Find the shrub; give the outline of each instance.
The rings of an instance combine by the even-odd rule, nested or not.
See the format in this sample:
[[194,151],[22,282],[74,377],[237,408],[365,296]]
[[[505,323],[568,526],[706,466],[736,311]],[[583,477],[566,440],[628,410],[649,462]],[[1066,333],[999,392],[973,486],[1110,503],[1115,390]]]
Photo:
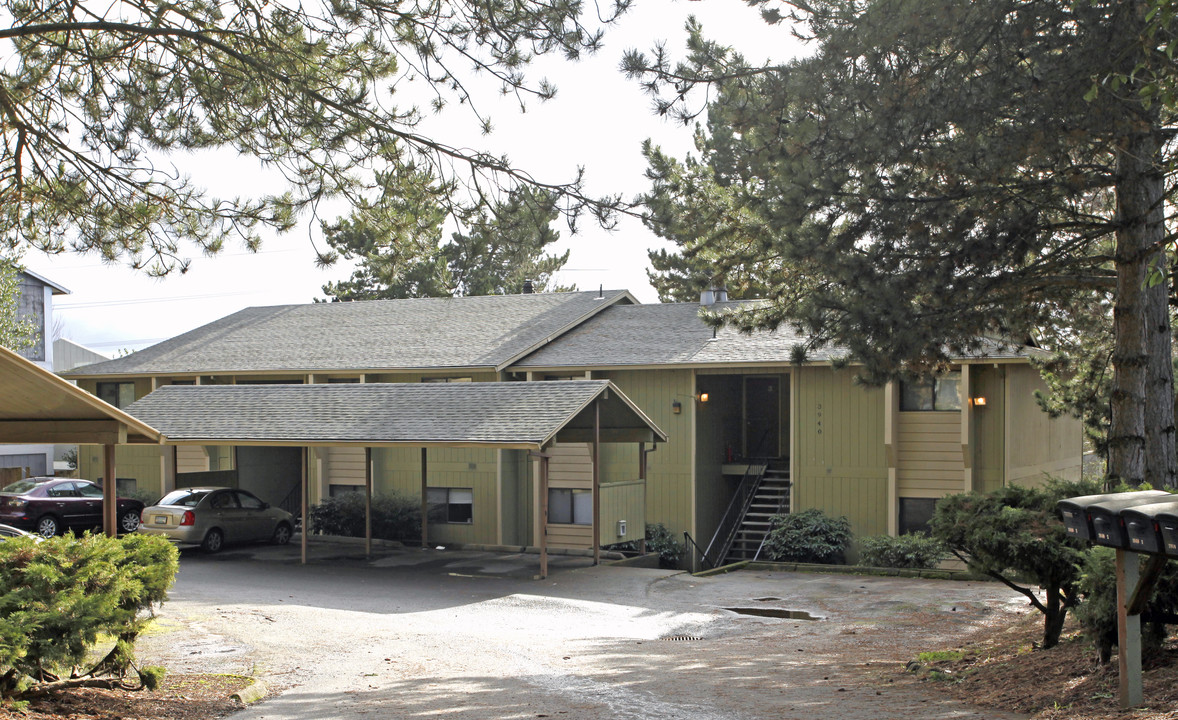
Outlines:
[[[1052,480],[1044,488],[1034,488],[1012,485],[987,493],[971,493],[948,496],[938,501],[931,525],[932,535],[945,544],[951,553],[976,571],[994,578],[1026,596],[1031,604],[1044,615],[1043,647],[1050,648],[1058,643],[1068,611],[1079,603],[1079,568],[1087,549],[1087,543],[1069,537],[1055,507],[1060,499],[1097,492],[1098,485]],[[1035,589],[1036,585],[1044,591],[1042,597]]]
[[[1080,592],[1085,600],[1074,611],[1085,635],[1096,646],[1101,662],[1108,662],[1118,641],[1115,563],[1115,550],[1107,547],[1093,547],[1085,556],[1081,566]],[[1142,636],[1145,649],[1155,650],[1161,647],[1167,636],[1166,626],[1160,618],[1178,613],[1178,565],[1167,563],[1158,582],[1145,606],[1142,618]]]
[[860,552],[859,565],[872,567],[887,568],[926,569],[935,567],[950,554],[942,543],[922,532],[915,532],[895,537],[891,536],[875,536],[861,538],[859,542]]
[[[372,537],[404,542],[419,539],[421,535],[421,514],[420,499],[397,494],[373,496],[372,509]],[[309,509],[309,521],[313,530],[321,534],[354,537],[365,537],[365,496],[361,493],[347,493],[327,500]]]
[[648,552],[658,553],[660,561],[660,567],[667,568],[678,568],[683,552],[683,545],[677,539],[673,533],[661,523],[646,525],[646,547]]
[[81,663],[101,633],[116,638],[115,648],[82,678],[114,673],[122,678],[133,665],[133,642],[150,618],[141,613],[164,601],[178,569],[178,553],[165,538],[132,534],[118,540],[101,535],[65,536],[38,543],[27,537],[0,542],[0,695],[11,696],[27,685],[54,681],[64,671]]
[[833,518],[817,509],[808,509],[801,512],[774,516],[771,520],[769,533],[763,547],[771,560],[827,564],[844,564],[846,551],[852,538],[849,520],[845,517]]

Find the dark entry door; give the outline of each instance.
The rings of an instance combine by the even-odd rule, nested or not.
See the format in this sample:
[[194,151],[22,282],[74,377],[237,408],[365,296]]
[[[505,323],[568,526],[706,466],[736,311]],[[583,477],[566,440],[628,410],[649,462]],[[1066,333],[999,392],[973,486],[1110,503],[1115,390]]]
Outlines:
[[745,457],[780,457],[780,410],[781,378],[777,376],[754,377],[745,377],[744,392],[744,441]]

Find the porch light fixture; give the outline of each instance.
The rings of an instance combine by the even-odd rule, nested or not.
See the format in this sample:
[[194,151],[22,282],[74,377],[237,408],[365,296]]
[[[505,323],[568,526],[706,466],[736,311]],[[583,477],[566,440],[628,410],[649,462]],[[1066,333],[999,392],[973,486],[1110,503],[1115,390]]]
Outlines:
[[700,393],[697,397],[698,401],[702,403],[707,403],[709,400],[709,394],[705,392],[706,393]]
[[971,404],[977,407],[982,407],[986,406],[987,401],[985,397],[976,397],[971,399]]

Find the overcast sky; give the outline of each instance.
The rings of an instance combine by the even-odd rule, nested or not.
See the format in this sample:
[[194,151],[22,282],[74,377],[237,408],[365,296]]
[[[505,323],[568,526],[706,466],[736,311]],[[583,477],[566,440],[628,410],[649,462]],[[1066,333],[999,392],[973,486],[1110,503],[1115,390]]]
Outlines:
[[[433,134],[446,143],[506,153],[515,164],[545,182],[563,182],[572,178],[578,165],[586,166],[589,194],[637,194],[647,188],[640,146],[647,137],[681,157],[691,150],[691,130],[653,116],[650,100],[633,81],[627,81],[617,69],[625,48],[649,49],[656,41],[664,40],[677,58],[682,55],[686,17],[696,14],[709,36],[737,47],[752,61],[789,58],[802,50],[785,26],[767,27],[756,12],[737,0],[639,0],[620,25],[607,31],[605,46],[596,56],[580,62],[546,61],[534,77],[546,76],[558,86],[557,98],[543,104],[533,103],[523,115],[505,105],[493,110],[494,133],[481,137],[471,116],[458,109],[430,122]],[[284,236],[268,236],[257,255],[231,246],[211,260],[194,253],[189,273],[156,281],[119,266],[104,265],[97,256],[25,254],[24,265],[72,291],[70,295],[56,297],[55,312],[61,335],[109,355],[150,345],[250,306],[306,303],[320,296],[325,282],[346,278],[352,270],[345,262],[324,270],[316,269],[308,225]],[[658,301],[646,278],[647,249],[664,245],[638,222],[624,218],[612,233],[599,229],[586,217],[575,236],[562,224],[558,251],[571,250],[570,260],[556,280],[585,289],[629,289],[643,302]],[[205,160],[184,170],[222,196],[249,192],[256,179],[233,160]],[[494,102],[494,87],[486,87],[486,102]]]

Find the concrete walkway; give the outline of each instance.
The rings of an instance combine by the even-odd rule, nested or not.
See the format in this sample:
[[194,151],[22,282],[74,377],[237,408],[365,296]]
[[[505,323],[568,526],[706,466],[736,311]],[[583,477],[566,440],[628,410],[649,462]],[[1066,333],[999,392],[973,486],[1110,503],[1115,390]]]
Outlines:
[[[591,567],[587,558],[554,557],[548,580],[535,581],[536,555],[383,548],[369,560],[353,546],[320,544],[309,565],[300,565],[290,548],[257,547],[211,556],[185,552],[176,586],[162,613],[162,632],[145,639],[140,658],[178,672],[227,672],[260,676],[277,693],[234,716],[240,720],[352,718],[645,718],[707,720],[814,718],[1011,718],[1019,716],[979,710],[938,696],[934,687],[905,680],[902,667],[920,651],[954,649],[963,634],[1026,611],[1023,600],[998,584],[746,571],[708,579],[648,568]],[[750,610],[805,611],[817,621],[744,614]]]

